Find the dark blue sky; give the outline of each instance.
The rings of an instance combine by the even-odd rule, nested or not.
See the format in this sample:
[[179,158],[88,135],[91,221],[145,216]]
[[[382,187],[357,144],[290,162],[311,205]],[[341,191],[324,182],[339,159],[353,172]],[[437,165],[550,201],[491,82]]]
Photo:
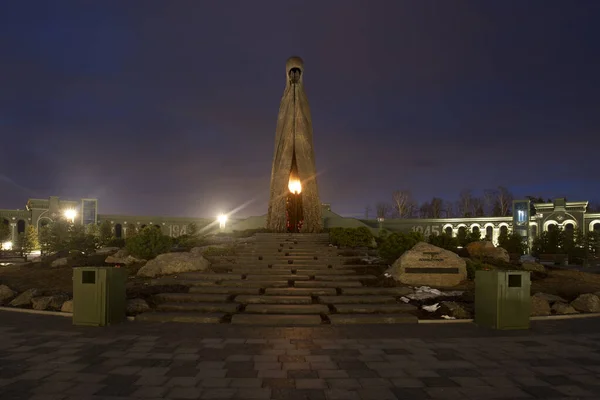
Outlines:
[[504,184],[517,195],[566,196],[572,200],[600,200],[600,1],[401,1],[397,0],[231,1],[4,1],[0,7],[0,208],[22,208],[28,197],[98,197],[101,213],[153,214],[209,217],[252,201],[240,215],[254,215],[266,212],[277,112],[285,84],[285,60],[293,54],[305,58],[305,84],[312,110],[315,147],[321,199],[342,215],[362,214],[366,204],[390,200],[393,190],[409,188],[420,201],[436,195],[453,200],[464,187],[476,191]]

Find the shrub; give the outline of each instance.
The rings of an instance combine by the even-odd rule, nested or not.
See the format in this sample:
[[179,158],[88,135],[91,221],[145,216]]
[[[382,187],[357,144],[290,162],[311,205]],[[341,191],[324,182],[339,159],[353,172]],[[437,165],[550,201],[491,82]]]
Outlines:
[[150,259],[154,258],[160,254],[169,252],[172,243],[171,238],[162,234],[160,230],[153,227],[146,227],[133,237],[126,239],[126,248],[130,254],[138,258],[146,259]]
[[466,260],[466,264],[467,278],[470,280],[474,280],[476,271],[479,270],[489,269],[489,266],[488,266],[481,261],[479,260],[472,260],[468,259]]
[[527,247],[520,235],[513,233],[509,234],[501,233],[498,238],[499,247],[504,248],[510,254],[517,254],[522,255],[526,253]]
[[367,227],[360,227],[358,228],[331,228],[329,233],[330,241],[333,245],[340,247],[347,247],[351,248],[362,247],[370,247],[373,240],[373,234]]
[[378,247],[379,256],[386,262],[390,264],[396,260],[406,251],[410,249],[419,242],[423,241],[424,239],[421,233],[416,232],[412,232],[407,234],[403,233],[394,233],[387,235],[385,239]]
[[211,257],[210,256],[214,257],[221,256],[232,256],[236,254],[236,252],[235,247],[231,246],[225,247],[221,247],[211,246],[204,250],[203,255]]
[[118,247],[122,248],[125,247],[126,242],[124,238],[122,238],[112,237],[110,241],[108,242],[107,246],[110,247]]
[[457,252],[458,242],[457,238],[444,232],[444,233],[438,235],[432,234],[428,238],[428,242],[433,245],[450,251]]

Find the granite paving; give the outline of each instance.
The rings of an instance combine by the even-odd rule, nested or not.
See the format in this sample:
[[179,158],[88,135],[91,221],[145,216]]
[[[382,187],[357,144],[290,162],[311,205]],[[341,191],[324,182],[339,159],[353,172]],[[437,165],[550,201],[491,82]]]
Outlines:
[[472,324],[422,324],[383,326],[351,326],[277,327],[131,322],[103,328],[73,326],[69,318],[0,312],[0,399],[63,400],[184,399],[378,399],[600,399],[600,318],[532,322],[531,329],[523,331],[496,331],[480,328]]

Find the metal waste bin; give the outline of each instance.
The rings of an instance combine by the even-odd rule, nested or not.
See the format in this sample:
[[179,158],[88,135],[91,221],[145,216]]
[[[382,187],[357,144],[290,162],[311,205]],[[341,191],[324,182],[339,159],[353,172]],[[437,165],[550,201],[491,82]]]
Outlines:
[[81,267],[73,269],[73,325],[102,326],[118,323],[124,321],[126,317],[126,285],[127,271],[121,268],[107,267]]
[[496,329],[529,329],[531,307],[530,292],[530,271],[509,271],[481,270],[476,272],[475,281],[475,323],[480,326]]

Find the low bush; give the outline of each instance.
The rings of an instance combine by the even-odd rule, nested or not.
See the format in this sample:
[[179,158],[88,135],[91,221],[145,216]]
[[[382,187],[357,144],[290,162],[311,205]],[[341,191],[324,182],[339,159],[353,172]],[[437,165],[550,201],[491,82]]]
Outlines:
[[107,244],[108,247],[117,247],[121,248],[125,247],[125,244],[126,242],[124,238],[119,238],[113,237]]
[[467,277],[470,281],[475,279],[476,270],[494,269],[492,267],[479,260],[474,260],[468,259],[466,261],[466,265]]
[[444,232],[444,233],[438,235],[432,234],[428,237],[428,243],[433,245],[453,252],[457,253],[458,242],[457,238]]
[[356,248],[359,247],[371,247],[374,236],[371,231],[365,227],[361,227],[357,228],[331,228],[329,233],[330,241],[333,245],[340,247]]
[[171,249],[172,243],[171,238],[162,234],[160,230],[153,227],[145,227],[136,235],[126,240],[126,248],[130,254],[135,257],[148,260],[154,258],[160,254],[167,253]]
[[204,250],[203,255],[206,256],[210,257],[210,256],[214,257],[221,256],[232,256],[236,254],[236,252],[235,247],[231,246],[223,247],[211,246]]
[[397,260],[402,254],[413,247],[419,242],[424,241],[423,235],[417,232],[412,232],[410,233],[392,233],[386,236],[386,237],[378,247],[379,256],[387,263],[390,264]]

